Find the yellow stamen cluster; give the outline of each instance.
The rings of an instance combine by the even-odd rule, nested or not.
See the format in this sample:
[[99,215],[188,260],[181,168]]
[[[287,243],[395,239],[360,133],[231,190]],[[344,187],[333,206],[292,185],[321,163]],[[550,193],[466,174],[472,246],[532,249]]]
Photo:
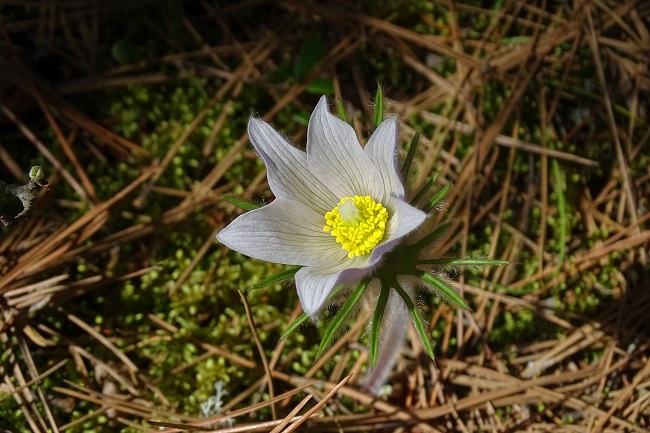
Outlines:
[[325,214],[326,225],[322,229],[336,238],[336,242],[340,243],[343,249],[348,251],[348,258],[365,255],[369,253],[383,240],[389,215],[385,207],[380,203],[375,202],[370,196],[356,196],[352,197],[344,197],[333,210]]

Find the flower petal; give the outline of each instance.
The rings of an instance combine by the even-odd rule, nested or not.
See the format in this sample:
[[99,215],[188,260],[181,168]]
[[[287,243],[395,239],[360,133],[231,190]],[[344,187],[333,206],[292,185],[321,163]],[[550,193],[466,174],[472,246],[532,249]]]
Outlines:
[[339,198],[357,195],[368,195],[379,201],[384,197],[384,189],[381,175],[368,155],[363,151],[351,126],[330,114],[324,95],[313,112],[309,122],[307,136],[307,158],[309,166],[317,177],[326,180],[328,188]]
[[293,146],[280,134],[267,123],[259,119],[251,118],[248,128],[249,137],[267,167],[267,179],[272,192],[275,196],[299,201],[306,204],[323,215],[333,209],[340,199],[335,196],[315,175],[310,172],[307,162],[307,154]]
[[397,118],[391,118],[382,122],[371,136],[364,149],[381,174],[384,182],[385,194],[384,202],[387,202],[390,194],[393,194],[402,200],[404,197],[404,187],[398,171],[398,122]]
[[330,267],[339,265],[347,256],[347,252],[341,249],[340,244],[336,243],[330,234],[323,231],[324,216],[300,202],[278,198],[268,205],[241,215],[233,221],[217,235],[217,239],[229,248],[251,257],[276,263],[307,266]]
[[296,287],[302,307],[305,313],[312,317],[316,316],[327,300],[335,286],[339,284],[358,282],[361,278],[369,273],[372,268],[367,267],[368,257],[355,257],[351,259],[347,259],[347,254],[345,260],[336,266],[328,268],[318,267],[306,267],[299,270],[295,275]]
[[420,226],[427,219],[427,214],[419,209],[412,206],[399,198],[393,197],[388,206],[393,214],[389,220],[386,235],[388,240],[374,248],[371,255],[370,262],[373,263],[379,259],[382,255],[390,251],[399,243],[402,238]]
[[330,273],[333,271],[320,268],[308,268],[306,267],[299,270],[295,275],[296,287],[303,310],[307,314],[313,318],[320,310],[335,286],[340,273]]

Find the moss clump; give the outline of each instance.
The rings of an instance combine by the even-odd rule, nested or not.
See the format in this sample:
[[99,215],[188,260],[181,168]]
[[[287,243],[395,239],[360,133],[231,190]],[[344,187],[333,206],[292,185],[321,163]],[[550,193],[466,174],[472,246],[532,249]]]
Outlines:
[[494,325],[493,331],[489,334],[488,341],[493,344],[498,348],[504,349],[515,342],[523,340],[535,334],[537,324],[533,312],[529,310],[522,310],[515,313],[508,311],[504,311],[499,317]]

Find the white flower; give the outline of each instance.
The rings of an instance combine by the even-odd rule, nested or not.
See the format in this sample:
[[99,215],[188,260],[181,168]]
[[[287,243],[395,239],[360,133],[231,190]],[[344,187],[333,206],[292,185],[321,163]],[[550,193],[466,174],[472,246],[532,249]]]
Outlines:
[[395,117],[382,122],[362,149],[352,127],[329,113],[326,100],[322,96],[311,117],[308,127],[306,152],[297,149],[267,123],[255,118],[250,119],[248,130],[250,139],[266,166],[269,186],[276,198],[271,204],[241,215],[217,235],[218,240],[230,248],[251,257],[276,263],[304,266],[295,274],[296,286],[304,312],[313,317],[318,313],[335,286],[358,281],[379,265],[384,254],[392,250],[403,238],[424,223],[427,214],[404,201],[404,189],[397,167],[398,126]]

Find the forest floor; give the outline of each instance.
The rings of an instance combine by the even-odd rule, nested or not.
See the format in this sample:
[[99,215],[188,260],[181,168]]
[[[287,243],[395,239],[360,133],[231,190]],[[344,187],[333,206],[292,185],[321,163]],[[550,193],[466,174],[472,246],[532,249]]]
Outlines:
[[[563,2],[504,0],[487,9],[480,1],[397,0],[336,2],[250,0],[238,2],[179,1],[45,1],[7,0],[0,2],[0,208],[5,226],[0,227],[0,428],[11,432],[176,431],[274,431],[555,432],[650,432],[650,125],[650,2],[610,0]],[[452,188],[436,219],[451,222],[449,234],[438,243],[438,256],[507,259],[511,265],[451,272],[450,281],[471,307],[465,313],[424,292],[418,299],[435,345],[436,360],[429,359],[414,330],[382,397],[374,398],[361,390],[368,362],[367,317],[360,315],[320,359],[316,357],[321,326],[305,325],[281,341],[280,334],[302,312],[293,284],[285,282],[248,290],[285,267],[246,258],[217,243],[214,235],[242,211],[221,198],[225,195],[263,204],[272,200],[264,169],[245,134],[250,115],[260,116],[301,146],[306,142],[306,123],[320,95],[326,94],[335,113],[337,100],[362,139],[372,133],[373,98],[380,82],[388,115],[398,115],[403,151],[418,131],[421,136],[408,188],[416,190],[437,173],[437,188]],[[26,215],[14,218],[23,208],[8,185],[28,185],[35,196]]]

